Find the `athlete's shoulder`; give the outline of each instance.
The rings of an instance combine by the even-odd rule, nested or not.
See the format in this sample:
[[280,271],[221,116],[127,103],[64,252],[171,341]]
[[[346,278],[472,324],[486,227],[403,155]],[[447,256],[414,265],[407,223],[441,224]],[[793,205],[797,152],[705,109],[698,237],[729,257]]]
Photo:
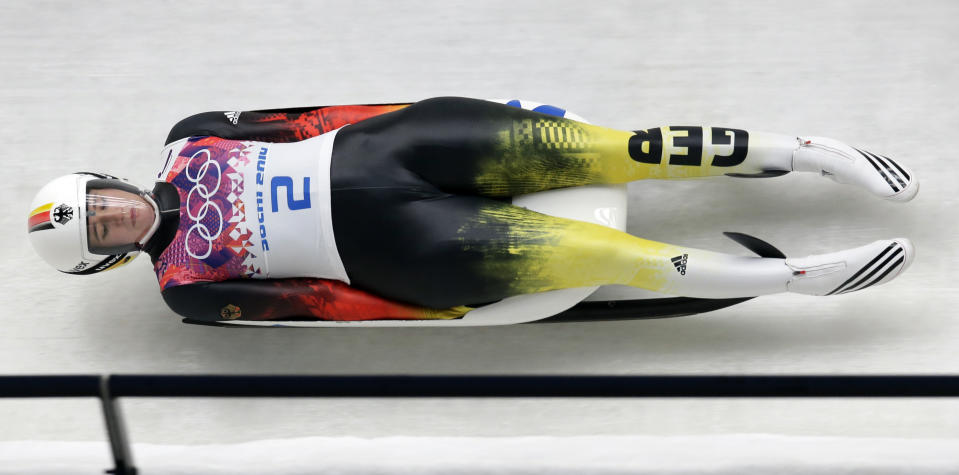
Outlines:
[[212,136],[235,140],[252,140],[272,142],[294,142],[314,137],[349,124],[406,107],[409,103],[390,104],[318,106],[244,111],[215,111],[199,113],[183,119],[173,126],[166,140],[166,145],[191,136]]
[[169,144],[188,137],[195,136],[208,135],[224,137],[228,137],[235,134],[236,130],[230,130],[237,127],[239,116],[243,113],[239,111],[213,111],[195,114],[179,121],[171,129],[166,140],[165,144]]

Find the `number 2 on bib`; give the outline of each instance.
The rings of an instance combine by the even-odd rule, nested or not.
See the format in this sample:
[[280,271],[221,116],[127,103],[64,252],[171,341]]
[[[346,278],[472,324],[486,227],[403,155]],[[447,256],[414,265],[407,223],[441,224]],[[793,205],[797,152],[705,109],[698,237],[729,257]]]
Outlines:
[[293,192],[294,183],[292,177],[286,176],[274,176],[271,180],[271,200],[272,212],[279,212],[278,206],[277,194],[279,188],[286,188],[286,201],[289,210],[294,210],[309,209],[311,206],[310,191],[310,177],[303,177],[303,198],[298,200],[294,198],[294,190]]

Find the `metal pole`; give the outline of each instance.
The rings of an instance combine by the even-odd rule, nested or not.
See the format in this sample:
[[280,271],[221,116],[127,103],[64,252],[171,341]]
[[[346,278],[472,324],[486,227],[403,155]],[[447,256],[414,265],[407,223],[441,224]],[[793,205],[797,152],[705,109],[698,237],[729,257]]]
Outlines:
[[118,402],[110,393],[109,384],[110,375],[102,375],[100,381],[100,390],[99,395],[102,405],[109,440],[114,461],[114,468],[105,472],[117,475],[137,475],[137,470],[133,464],[132,453],[127,436],[124,422]]
[[691,397],[749,397],[754,398],[817,397],[959,397],[959,375],[865,375],[833,376],[829,375],[661,376],[485,376],[440,375],[436,376],[297,376],[251,375],[212,376],[208,375],[118,375],[111,378],[111,391],[117,397],[401,397],[546,398],[567,397],[584,398]]

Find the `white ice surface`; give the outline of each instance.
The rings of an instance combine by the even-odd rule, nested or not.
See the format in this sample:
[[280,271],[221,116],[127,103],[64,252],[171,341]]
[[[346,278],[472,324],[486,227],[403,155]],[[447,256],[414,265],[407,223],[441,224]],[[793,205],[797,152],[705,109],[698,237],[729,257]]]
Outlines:
[[[0,2],[0,230],[0,374],[101,373],[492,374],[959,373],[959,293],[954,272],[959,266],[959,162],[954,158],[959,137],[959,3],[945,0],[885,1],[584,1],[436,0],[413,2],[339,1],[106,1],[88,2],[11,0]],[[629,231],[644,238],[745,255],[749,253],[719,233],[742,231],[769,241],[791,256],[828,252],[896,236],[912,238],[918,253],[914,266],[891,284],[837,297],[767,296],[714,313],[670,320],[453,329],[295,330],[227,329],[185,326],[162,304],[147,258],[99,277],[75,278],[55,273],[34,256],[23,231],[31,197],[51,177],[77,170],[102,168],[147,184],[158,166],[158,152],[171,125],[193,112],[415,100],[440,95],[524,98],[568,107],[598,124],[625,130],[664,125],[711,124],[757,130],[833,137],[897,159],[913,168],[923,183],[917,199],[905,204],[885,202],[859,190],[804,173],[763,180],[650,181],[630,184]],[[123,404],[133,442],[188,445],[320,436],[513,437],[531,436],[678,437],[695,434],[770,433],[795,436],[890,437],[919,440],[959,438],[959,401],[787,400],[562,401],[390,400],[125,400]],[[102,419],[95,401],[0,400],[0,440],[84,441],[102,437]]]
[[[656,437],[644,436],[475,438],[467,437],[311,438],[267,440],[238,444],[180,446],[174,445],[136,444],[134,464],[146,475],[255,475],[267,473],[275,475],[314,474],[506,474],[676,474],[699,473],[739,475],[744,473],[809,474],[867,473],[872,474],[959,474],[959,439],[938,439],[807,437],[760,434],[742,434],[717,436]],[[102,442],[0,442],[0,459],[8,462],[0,468],[1,475],[75,475],[96,473],[112,463]]]

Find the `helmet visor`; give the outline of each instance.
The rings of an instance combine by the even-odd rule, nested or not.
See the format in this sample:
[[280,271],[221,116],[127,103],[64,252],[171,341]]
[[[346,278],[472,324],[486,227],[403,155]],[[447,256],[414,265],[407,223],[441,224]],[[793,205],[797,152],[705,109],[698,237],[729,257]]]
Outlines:
[[141,190],[123,181],[111,179],[97,179],[88,182],[86,192],[86,217],[87,247],[90,252],[103,255],[114,255],[138,250],[140,241],[148,232],[156,219],[154,210],[148,201],[143,198]]

